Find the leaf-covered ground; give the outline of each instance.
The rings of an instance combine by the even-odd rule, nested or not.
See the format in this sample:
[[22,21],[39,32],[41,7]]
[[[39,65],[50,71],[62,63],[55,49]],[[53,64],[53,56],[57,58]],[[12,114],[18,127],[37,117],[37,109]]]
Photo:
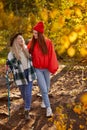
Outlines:
[[41,96],[39,96],[39,91],[36,80],[33,85],[32,98],[32,105],[30,113],[31,117],[31,120],[27,121],[24,118],[23,101],[22,101],[20,93],[17,87],[15,87],[14,83],[11,83],[10,88],[10,105],[11,103],[10,110],[10,119],[8,116],[8,91],[6,83],[5,72],[5,71],[4,67],[1,67],[0,70],[0,130],[87,130],[87,95],[84,96],[86,104],[84,108],[83,105],[85,105],[81,103],[80,98],[82,94],[87,93],[83,91],[86,89],[87,89],[87,79],[86,81],[87,73],[87,68],[83,66],[77,65],[73,67],[72,66],[68,66],[60,65],[58,72],[54,75],[51,76],[51,88],[49,94],[50,99],[52,108],[54,114],[52,118],[46,118],[45,113],[46,115],[45,110],[40,107],[41,101]]

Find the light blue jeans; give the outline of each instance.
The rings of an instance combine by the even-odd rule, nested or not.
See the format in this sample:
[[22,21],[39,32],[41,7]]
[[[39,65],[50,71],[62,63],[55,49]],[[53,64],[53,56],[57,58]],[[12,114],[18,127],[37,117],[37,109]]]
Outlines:
[[24,106],[25,104],[24,109],[26,110],[30,110],[31,105],[32,93],[32,82],[33,81],[29,82],[28,77],[28,70],[23,71],[25,72],[25,75],[28,82],[28,85],[21,85],[20,84],[19,89],[21,93],[21,95],[24,101]]
[[42,95],[43,100],[46,106],[46,107],[50,107],[50,103],[48,94],[50,86],[50,72],[46,69],[39,69],[35,68],[36,71],[38,84]]

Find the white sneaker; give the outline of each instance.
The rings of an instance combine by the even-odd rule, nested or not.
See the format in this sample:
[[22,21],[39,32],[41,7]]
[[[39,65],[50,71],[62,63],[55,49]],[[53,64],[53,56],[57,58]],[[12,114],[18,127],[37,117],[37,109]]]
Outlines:
[[46,108],[44,101],[42,101],[41,106],[41,108]]
[[48,107],[46,113],[47,118],[48,117],[52,117],[53,115],[51,107]]
[[82,90],[85,92],[87,92],[87,89],[84,89],[86,90]]

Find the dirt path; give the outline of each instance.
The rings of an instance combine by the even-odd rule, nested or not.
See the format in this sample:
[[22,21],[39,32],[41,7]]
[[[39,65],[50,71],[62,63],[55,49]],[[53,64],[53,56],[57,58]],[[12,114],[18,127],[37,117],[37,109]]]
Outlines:
[[[11,84],[10,91],[10,104],[11,102],[10,111],[10,118],[8,118],[8,106],[7,89],[5,77],[3,76],[5,72],[1,71],[2,72],[0,78],[0,130],[58,130],[54,125],[54,124],[48,121],[50,120],[45,117],[45,109],[43,109],[40,107],[41,101],[41,96],[38,96],[39,90],[37,84],[37,82],[34,82],[33,90],[32,95],[32,107],[30,112],[31,118],[31,120],[29,121],[25,121],[24,117],[23,102],[21,98],[21,96],[17,87],[14,86],[14,84]],[[55,119],[57,117],[55,112],[57,107],[62,106],[64,109],[64,113],[67,113],[68,117],[67,124],[70,123],[70,121],[71,119],[76,120],[78,119],[78,115],[77,115],[73,112],[71,107],[68,107],[67,109],[67,105],[73,105],[77,97],[86,87],[87,81],[84,81],[84,83],[82,86],[82,70],[78,68],[77,68],[70,70],[66,67],[62,65],[60,65],[60,67],[58,71],[55,75],[51,76],[51,89],[49,95],[53,111]],[[80,130],[79,125],[80,125],[82,121],[84,126],[85,126],[83,130],[87,130],[85,116],[86,118],[87,114],[83,116],[84,120],[80,119],[74,123],[73,122],[73,126],[71,130]],[[87,71],[85,71],[84,76],[87,75]],[[69,130],[67,125],[67,129],[63,129],[65,130]],[[4,70],[3,68],[2,70]]]

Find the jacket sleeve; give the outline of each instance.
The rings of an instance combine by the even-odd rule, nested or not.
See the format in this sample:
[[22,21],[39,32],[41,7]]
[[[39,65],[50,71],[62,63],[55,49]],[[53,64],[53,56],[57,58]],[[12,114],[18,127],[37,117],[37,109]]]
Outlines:
[[58,60],[55,52],[54,47],[51,41],[50,40],[49,49],[49,63],[48,70],[53,74],[56,72],[59,67],[58,62]]
[[9,68],[11,69],[12,72],[13,68],[12,64],[7,58],[6,63],[6,65],[10,67]]
[[10,68],[11,72],[13,69],[13,65],[11,61],[12,56],[10,51],[8,54],[8,56],[6,61],[6,65]]
[[12,71],[14,67],[16,70],[18,67],[17,66],[16,59],[11,52],[9,52],[8,57],[6,62],[6,66],[7,64]]

